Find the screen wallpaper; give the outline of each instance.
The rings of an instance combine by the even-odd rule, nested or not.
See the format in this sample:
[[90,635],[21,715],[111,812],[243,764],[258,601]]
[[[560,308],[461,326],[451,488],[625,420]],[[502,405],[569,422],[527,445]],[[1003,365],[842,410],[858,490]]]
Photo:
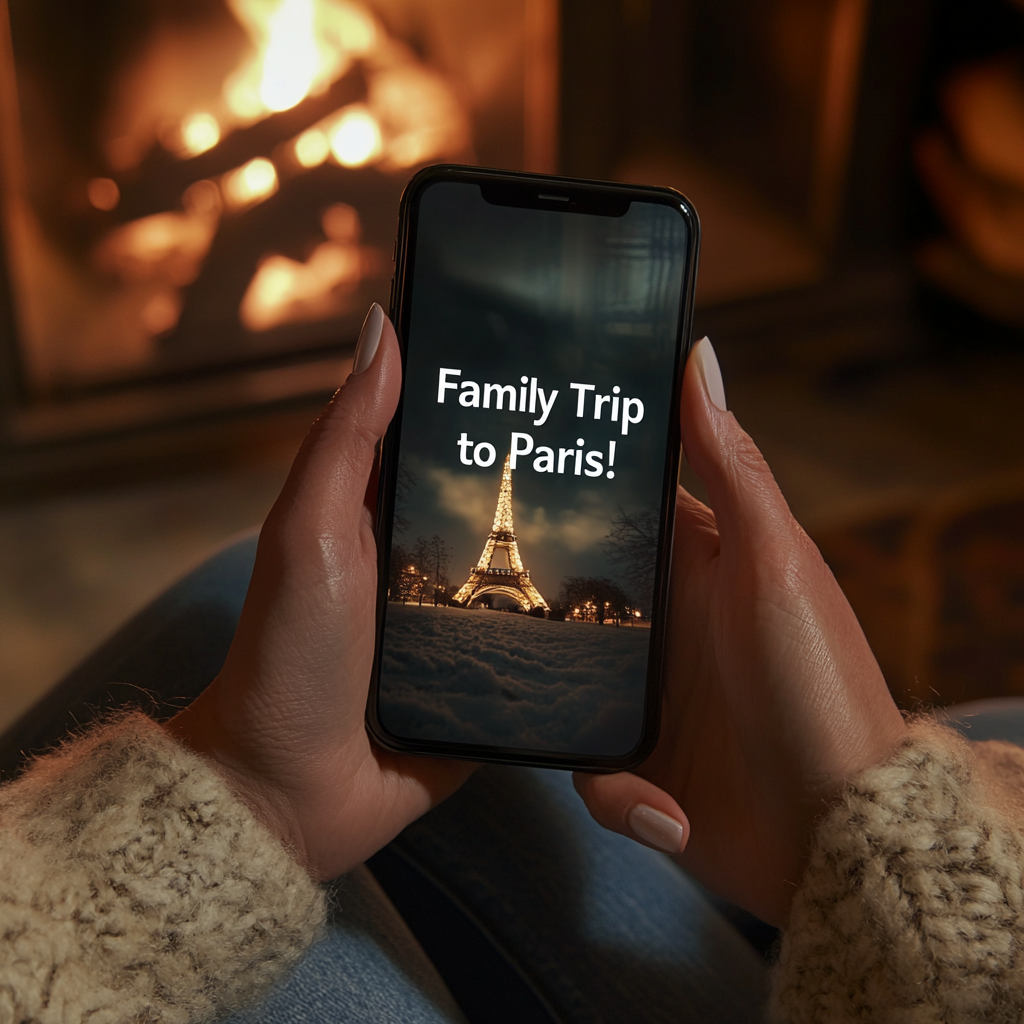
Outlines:
[[378,719],[396,737],[617,757],[635,748],[642,729],[655,558],[687,240],[683,215],[671,206],[634,200],[625,216],[609,217],[489,205],[475,184],[437,182],[421,196],[414,265],[396,507],[381,665]]

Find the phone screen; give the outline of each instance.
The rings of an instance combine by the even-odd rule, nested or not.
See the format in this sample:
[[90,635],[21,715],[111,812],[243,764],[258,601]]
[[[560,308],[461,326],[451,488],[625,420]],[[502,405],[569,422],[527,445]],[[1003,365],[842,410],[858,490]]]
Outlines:
[[409,236],[402,324],[406,357],[400,425],[389,441],[388,458],[397,459],[389,557],[383,566],[377,671],[376,726],[387,742],[442,749],[456,747],[615,760],[637,749],[653,714],[648,686],[662,595],[656,567],[677,466],[676,385],[695,223],[679,195],[628,198],[599,214],[560,209],[555,197],[542,209],[489,202],[478,183],[440,180],[427,184],[418,195]]

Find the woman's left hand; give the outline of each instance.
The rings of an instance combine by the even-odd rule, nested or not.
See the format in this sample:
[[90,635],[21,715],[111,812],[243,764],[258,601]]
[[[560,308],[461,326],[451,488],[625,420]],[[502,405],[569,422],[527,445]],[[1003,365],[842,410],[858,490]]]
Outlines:
[[238,629],[221,673],[196,701],[167,724],[172,734],[211,760],[269,828],[286,843],[314,877],[327,880],[349,870],[388,843],[404,827],[459,787],[475,767],[469,763],[394,754],[372,746],[363,723],[374,649],[377,561],[373,524],[375,450],[396,409],[400,390],[401,362],[394,329],[376,304],[364,323],[353,372],[314,425],[299,452],[283,490],[262,528],[254,571]]
[[690,464],[708,487],[710,509],[679,488],[668,615],[661,733],[656,748],[635,773],[576,776],[576,785],[593,817],[603,826],[669,851],[706,887],[773,924],[786,925],[792,900],[808,858],[815,821],[839,795],[847,779],[885,759],[905,737],[906,726],[854,614],[821,554],[793,517],[763,457],[726,407],[720,382],[714,398],[708,379],[721,380],[711,345],[706,338],[695,346],[685,372],[681,413],[682,441]]

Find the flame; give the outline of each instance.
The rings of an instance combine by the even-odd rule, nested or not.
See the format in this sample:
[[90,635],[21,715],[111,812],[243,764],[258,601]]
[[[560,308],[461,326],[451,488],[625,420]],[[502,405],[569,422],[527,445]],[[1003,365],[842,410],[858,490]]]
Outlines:
[[290,323],[324,319],[346,311],[348,298],[365,276],[378,270],[381,260],[376,250],[359,246],[362,230],[358,212],[346,203],[335,203],[324,211],[320,222],[328,241],[320,243],[304,264],[280,255],[272,255],[261,261],[244,295],[239,311],[241,321],[250,331],[263,331]]
[[443,157],[464,156],[469,146],[469,127],[465,113],[447,82],[437,73],[410,63],[400,63],[394,67],[377,70],[370,75],[368,102],[351,104],[327,116],[291,141],[291,153],[299,167],[307,169],[321,165],[331,154],[340,166],[353,168],[378,163],[386,170],[402,170]]
[[380,72],[371,78],[369,85],[369,105],[378,118],[386,139],[385,162],[391,168],[405,169],[444,155],[453,156],[464,150],[469,144],[469,129],[465,113],[448,84],[442,76],[428,68],[409,62]]
[[293,145],[294,157],[301,167],[309,169],[322,165],[330,154],[331,148],[326,134],[321,130],[314,128],[303,132],[295,141]]
[[[228,132],[297,106],[308,96],[319,94],[348,72],[355,60],[362,60],[367,83],[367,100],[335,111],[291,140],[287,161],[293,170],[320,167],[331,155],[343,168],[379,164],[386,170],[402,170],[443,157],[466,157],[470,133],[465,113],[445,77],[423,66],[408,47],[385,34],[372,13],[350,0],[227,0],[229,7],[250,38],[252,53],[224,80],[221,99],[206,110],[194,112],[160,134],[165,146],[185,160],[215,147]],[[242,189],[252,194],[228,196],[229,206],[245,205],[270,193]]]
[[228,107],[241,122],[249,123],[269,114],[293,108],[309,95],[321,92],[348,70],[353,59],[369,54],[377,44],[378,32],[374,18],[361,8],[344,0],[228,0],[231,10],[249,35],[254,49],[252,58],[225,82],[224,97]]
[[324,233],[330,240],[343,244],[353,244],[359,242],[362,232],[362,228],[358,213],[354,207],[345,203],[336,203],[328,207],[324,212],[321,219],[321,223]]
[[239,311],[242,322],[250,331],[263,331],[288,323],[323,319],[339,312],[339,300],[361,281],[363,270],[359,247],[328,241],[319,244],[304,264],[280,255],[269,256],[260,263],[243,298]]
[[188,213],[198,217],[217,218],[222,210],[222,199],[220,190],[215,182],[208,179],[203,179],[192,184],[183,194],[182,201],[184,208]]
[[331,151],[338,163],[347,167],[358,167],[366,164],[381,154],[382,144],[380,128],[372,114],[363,104],[353,104],[343,109],[329,132],[329,139]]
[[240,167],[224,175],[221,186],[225,202],[231,209],[238,209],[264,200],[275,193],[278,188],[278,177],[273,162],[258,156]]
[[188,284],[197,276],[210,245],[217,226],[217,216],[167,212],[144,217],[124,224],[109,233],[97,247],[94,257],[97,266],[106,272],[115,273],[125,281],[162,280],[178,286]]
[[316,81],[319,58],[319,49],[316,38],[313,0],[283,0],[268,22],[269,43],[264,54],[259,96],[269,111],[283,111],[294,107],[308,95]]
[[179,155],[185,158],[197,156],[211,149],[219,143],[221,136],[220,124],[214,116],[204,111],[187,116],[182,122],[180,129],[180,137],[177,149]]

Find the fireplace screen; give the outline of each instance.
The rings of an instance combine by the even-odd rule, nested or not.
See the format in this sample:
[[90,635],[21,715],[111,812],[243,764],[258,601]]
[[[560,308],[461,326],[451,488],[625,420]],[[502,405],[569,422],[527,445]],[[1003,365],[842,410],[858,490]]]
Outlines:
[[398,198],[417,167],[442,160],[554,170],[557,4],[552,0],[53,0],[0,0],[0,158],[6,262],[14,310],[13,328],[23,395],[51,397],[135,381],[304,357],[352,342],[370,301],[387,301]]

